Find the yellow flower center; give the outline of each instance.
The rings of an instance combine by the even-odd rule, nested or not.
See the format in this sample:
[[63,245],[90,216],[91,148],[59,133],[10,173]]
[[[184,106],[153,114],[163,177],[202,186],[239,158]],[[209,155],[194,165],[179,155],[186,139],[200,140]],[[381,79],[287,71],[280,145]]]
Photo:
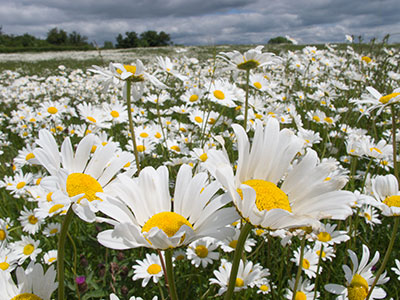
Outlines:
[[208,256],[208,248],[203,245],[199,245],[195,248],[195,252],[198,257],[203,258],[204,258]]
[[27,161],[36,157],[34,155],[33,153],[30,153],[26,155],[25,160]]
[[149,134],[145,132],[141,132],[143,133],[140,133],[140,137],[145,138],[146,138],[150,135]]
[[202,162],[205,162],[208,158],[207,153],[204,153],[199,156],[201,157],[199,157]]
[[258,288],[260,288],[260,290],[265,292],[269,290],[269,287],[266,285],[262,285]]
[[176,145],[174,145],[170,147],[172,150],[179,152],[181,151],[180,147]]
[[[326,255],[324,251],[322,251],[322,253],[321,257],[324,258],[325,258]],[[319,257],[321,253],[321,251],[319,250],[317,250],[316,253]]]
[[322,242],[328,242],[332,239],[331,235],[327,232],[320,232],[317,237],[318,237],[318,240]]
[[232,240],[229,244],[230,247],[234,249],[236,248],[238,241],[239,240]]
[[258,67],[260,63],[257,61],[252,59],[247,61],[245,60],[244,62],[237,65],[238,69],[244,70],[248,70],[253,69]]
[[[251,179],[242,183],[251,187],[255,190],[256,194],[256,205],[259,211],[265,210],[269,210],[278,208],[286,210],[291,212],[291,208],[289,203],[288,196],[279,188],[273,183],[268,181],[256,179]],[[237,190],[242,199],[243,197],[241,189]]]
[[138,145],[137,147],[137,151],[140,152],[144,152],[146,149],[147,148],[143,145]]
[[198,123],[202,123],[203,121],[203,119],[199,116],[197,116],[193,119]]
[[333,119],[329,117],[325,117],[324,120],[326,122],[329,124],[333,124]]
[[371,62],[371,58],[367,56],[364,56],[360,59],[363,59],[361,60],[367,63],[370,63]]
[[53,192],[49,192],[46,197],[47,202],[51,202],[52,201],[52,197],[51,199]]
[[225,98],[225,97],[224,93],[220,90],[215,90],[213,93],[214,96],[219,100],[224,100]]
[[58,229],[56,228],[54,228],[50,230],[50,234],[56,234],[58,231]]
[[16,186],[17,189],[22,189],[26,184],[26,182],[19,182]]
[[8,269],[9,268],[9,264],[6,262],[1,262],[0,265],[0,269],[4,271]]
[[91,176],[87,174],[79,173],[71,173],[67,178],[66,187],[68,195],[71,197],[81,194],[85,194],[77,202],[79,203],[82,199],[86,198],[90,202],[94,200],[100,200],[95,194],[98,192],[103,192],[102,188],[98,181]]
[[302,267],[305,269],[309,269],[310,267],[310,262],[306,259],[304,258],[302,262]]
[[380,154],[382,154],[382,151],[379,149],[375,147],[371,147],[373,148],[370,148],[370,152],[376,151],[377,152]]
[[320,118],[317,116],[313,116],[313,120],[317,122],[320,122]]
[[147,269],[147,271],[148,273],[153,275],[157,274],[161,272],[161,266],[158,264],[151,264]]
[[23,250],[23,254],[27,256],[31,254],[32,254],[32,253],[34,250],[35,249],[33,245],[32,244],[28,244],[24,246]]
[[306,300],[307,298],[304,292],[300,291],[297,291],[296,293],[295,300]]
[[161,133],[157,132],[155,135],[156,138],[158,139],[162,137]]
[[254,87],[256,87],[257,89],[261,89],[262,86],[260,82],[255,82],[253,83]]
[[364,215],[364,216],[367,220],[371,221],[372,217],[371,216],[369,213],[365,212]]
[[255,235],[261,236],[265,231],[266,230],[260,229],[256,229],[255,233],[257,234]]
[[163,231],[168,237],[174,236],[179,229],[180,229],[182,225],[186,225],[193,228],[186,218],[174,212],[162,212],[152,216],[142,227],[142,232],[148,232],[154,227],[156,227]]
[[53,213],[64,207],[64,205],[60,204],[56,204],[52,206],[49,210],[49,214]]
[[198,95],[191,95],[189,99],[190,102],[196,102],[198,99],[199,98]]
[[38,221],[38,220],[34,215],[30,215],[28,218],[29,223],[33,225],[37,223]]
[[111,116],[114,118],[118,118],[120,114],[119,113],[119,112],[114,110],[110,112]]
[[395,97],[400,96],[400,93],[392,93],[381,97],[379,100],[382,104],[387,104],[391,99]]
[[55,257],[51,257],[51,259],[50,257],[48,261],[50,262],[50,263],[55,261],[57,258]]
[[382,202],[385,204],[390,207],[400,207],[400,195],[395,195],[393,196],[388,197]]
[[236,278],[235,286],[238,287],[242,287],[244,284],[244,280],[240,278]]
[[87,119],[88,120],[94,123],[96,123],[96,119],[90,116],[88,116]]
[[56,114],[58,111],[59,110],[55,107],[50,107],[47,109],[48,113],[52,114]]
[[4,241],[6,238],[6,232],[4,230],[0,229],[0,241]]
[[369,286],[366,280],[360,275],[356,273],[353,277],[349,287],[348,288],[348,296],[349,300],[363,300],[365,299],[367,295],[369,290]]
[[41,300],[43,299],[33,294],[29,293],[22,293],[24,294],[20,294],[16,296],[9,300]]

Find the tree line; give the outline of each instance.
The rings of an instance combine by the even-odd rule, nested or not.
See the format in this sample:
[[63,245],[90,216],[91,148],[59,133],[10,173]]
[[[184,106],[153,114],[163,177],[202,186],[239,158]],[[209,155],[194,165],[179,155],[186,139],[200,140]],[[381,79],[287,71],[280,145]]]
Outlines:
[[169,34],[165,33],[164,31],[158,32],[151,30],[138,34],[133,31],[129,32],[125,32],[125,35],[119,34],[116,38],[116,43],[109,41],[104,42],[104,46],[99,46],[94,42],[89,42],[87,36],[82,35],[78,32],[74,31],[69,33],[63,29],[53,28],[48,31],[45,39],[41,39],[27,33],[20,35],[7,34],[2,31],[2,27],[0,25],[0,50],[11,49],[31,49],[40,48],[45,49],[50,48],[59,49],[66,48],[93,49],[98,47],[103,48],[123,48],[146,47],[151,47],[173,45]]

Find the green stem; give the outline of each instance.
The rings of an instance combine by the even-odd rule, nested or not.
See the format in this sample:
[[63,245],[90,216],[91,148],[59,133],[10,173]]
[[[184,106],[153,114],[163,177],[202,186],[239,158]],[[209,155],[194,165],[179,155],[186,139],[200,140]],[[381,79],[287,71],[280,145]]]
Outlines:
[[400,220],[400,216],[396,216],[395,219],[391,237],[389,244],[382,263],[377,273],[374,281],[370,289],[366,298],[366,300],[367,300],[371,297],[372,292],[376,285],[381,275],[385,269],[386,265],[388,261],[393,248],[394,243],[395,241],[398,228]]
[[169,290],[170,294],[171,300],[177,300],[178,298],[175,284],[173,268],[172,259],[172,249],[169,249],[165,251],[165,261],[167,274]]
[[392,124],[392,138],[393,156],[394,174],[396,177],[399,183],[400,183],[400,179],[398,171],[397,158],[396,138],[396,114],[394,104],[391,105]]
[[167,142],[167,135],[165,131],[164,132],[164,127],[161,119],[161,115],[159,105],[158,98],[157,100],[156,107],[158,119],[161,129],[163,137],[166,150],[167,161],[169,158],[169,150]]
[[[74,241],[70,234],[67,231],[67,235],[73,247],[74,256],[73,271],[72,269],[75,279],[77,276],[76,270],[77,266],[77,249]],[[77,292],[78,300],[80,300],[80,294],[79,290],[78,285],[75,280],[76,292]]]
[[317,295],[317,286],[319,275],[320,267],[322,259],[324,245],[321,242],[321,246],[320,250],[318,263],[317,267],[315,283],[314,288],[314,293],[313,300],[315,300]]
[[306,235],[304,232],[304,236],[302,240],[301,241],[300,256],[299,260],[299,264],[297,272],[294,286],[293,291],[293,295],[292,300],[295,300],[298,286],[300,280],[302,268],[303,262],[304,252],[306,239]]
[[244,130],[246,131],[247,126],[248,112],[248,107],[249,89],[249,81],[250,69],[246,70],[246,91],[245,104],[244,121]]
[[139,157],[137,146],[134,129],[133,124],[131,106],[131,83],[128,79],[126,82],[127,94],[126,92],[127,103],[128,117],[129,127],[133,144],[135,158],[137,170],[138,174],[140,172],[140,168]]
[[64,263],[65,249],[65,245],[68,229],[74,215],[73,209],[72,208],[72,204],[71,204],[64,218],[61,229],[58,243],[57,262],[57,268],[58,290],[58,300],[64,300],[64,292],[65,276]]
[[241,230],[235,250],[234,255],[228,286],[224,299],[227,300],[232,299],[236,282],[237,275],[240,262],[245,243],[246,240],[248,235],[253,227],[250,223],[245,223],[245,224],[241,229]]

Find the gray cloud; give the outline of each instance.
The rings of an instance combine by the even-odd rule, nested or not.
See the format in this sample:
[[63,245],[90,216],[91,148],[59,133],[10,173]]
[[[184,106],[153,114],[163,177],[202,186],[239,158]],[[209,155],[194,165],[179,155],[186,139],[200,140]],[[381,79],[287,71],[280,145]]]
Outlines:
[[129,31],[140,33],[147,30],[163,31],[170,33],[174,42],[180,44],[220,44],[265,43],[272,37],[288,34],[303,43],[344,42],[344,34],[362,35],[366,41],[374,36],[380,39],[387,34],[392,34],[390,42],[400,42],[400,21],[398,17],[400,1],[394,0],[284,0],[277,1],[267,0],[221,0],[217,1],[205,0],[140,0],[131,1],[119,0],[34,0],[1,0],[0,21],[4,32],[10,34],[21,34],[26,32],[44,38],[49,29],[57,27],[70,32],[74,30],[88,36],[89,40],[101,44],[106,40],[115,42],[116,35]]

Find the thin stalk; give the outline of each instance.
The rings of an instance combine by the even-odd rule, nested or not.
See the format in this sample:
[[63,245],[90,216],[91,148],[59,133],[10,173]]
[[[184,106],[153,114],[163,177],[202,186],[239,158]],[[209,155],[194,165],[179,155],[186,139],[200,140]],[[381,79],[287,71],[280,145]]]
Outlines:
[[156,107],[158,120],[160,124],[161,129],[164,141],[166,150],[166,155],[168,160],[169,158],[169,150],[167,142],[167,135],[165,131],[164,132],[164,127],[161,119],[161,115],[159,105],[158,98],[157,100]]
[[247,126],[248,112],[248,107],[249,89],[249,81],[250,69],[249,69],[247,70],[246,71],[246,91],[245,104],[244,121],[244,130],[246,131]]
[[245,223],[241,230],[235,250],[232,265],[228,287],[224,299],[227,300],[232,299],[236,282],[237,275],[240,262],[245,243],[246,240],[248,235],[253,227],[250,223]]
[[57,262],[57,268],[58,290],[58,300],[65,300],[64,294],[65,276],[64,263],[65,249],[65,245],[68,229],[74,215],[73,209],[71,204],[64,218],[61,229],[58,243]]
[[178,298],[175,284],[173,268],[172,259],[172,249],[169,249],[165,251],[165,259],[166,267],[168,282],[169,289],[171,300],[178,300]]
[[131,83],[128,79],[126,82],[127,94],[126,92],[127,104],[128,115],[129,129],[130,131],[133,144],[135,158],[137,170],[138,174],[140,171],[140,166],[139,157],[136,140],[133,124],[131,106]]
[[396,138],[396,114],[394,104],[391,105],[392,124],[392,138],[393,156],[394,174],[396,177],[399,183],[400,183],[399,173],[398,172],[397,157]]
[[298,286],[300,280],[302,268],[304,253],[306,239],[306,235],[304,233],[304,236],[302,240],[301,241],[300,256],[299,260],[299,264],[297,272],[294,286],[293,291],[293,295],[292,300],[295,300]]
[[318,283],[320,267],[322,259],[324,245],[321,242],[321,246],[320,250],[318,263],[317,267],[315,283],[314,288],[314,293],[313,300],[315,300],[317,295],[317,283]]
[[388,247],[383,260],[382,264],[379,269],[373,282],[366,298],[366,300],[367,300],[371,297],[372,292],[376,285],[381,275],[385,269],[387,263],[389,259],[390,255],[392,251],[399,225],[400,220],[400,216],[396,216],[395,219],[391,237]]
[[[70,234],[67,231],[67,235],[73,247],[74,256],[73,271],[72,269],[75,279],[77,276],[76,270],[77,266],[77,249],[74,241]],[[78,300],[82,299],[80,297],[80,295],[79,288],[77,282],[75,281],[76,290],[78,298]]]

